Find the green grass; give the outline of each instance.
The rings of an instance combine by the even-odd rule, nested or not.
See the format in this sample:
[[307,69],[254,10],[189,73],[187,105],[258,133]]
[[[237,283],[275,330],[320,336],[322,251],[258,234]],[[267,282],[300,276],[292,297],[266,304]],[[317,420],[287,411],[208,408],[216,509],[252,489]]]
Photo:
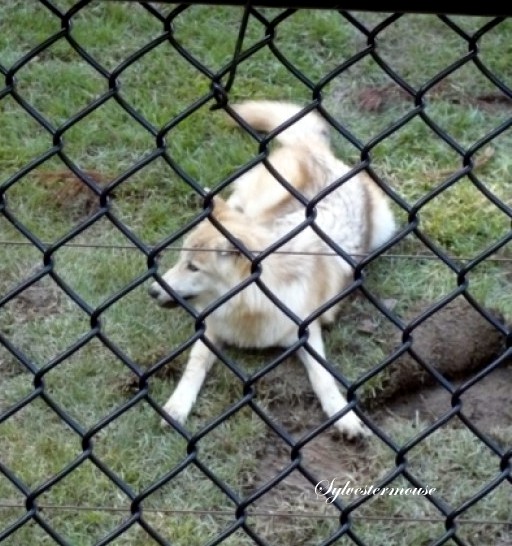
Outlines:
[[[205,545],[234,522],[234,504],[199,468],[204,464],[240,498],[252,493],[261,470],[260,456],[276,438],[255,413],[245,406],[198,441],[198,466],[191,464],[142,502],[145,520],[171,544]],[[94,455],[137,495],[177,467],[187,454],[186,442],[177,432],[163,431],[152,408],[142,400],[93,435]],[[135,375],[96,338],[44,373],[45,392],[85,431],[123,406],[135,392]],[[90,331],[89,317],[47,276],[0,309],[0,331],[34,367],[41,370]],[[130,499],[89,459],[38,497],[44,519],[72,545],[94,545],[129,517]],[[57,274],[88,305],[95,309],[146,271],[146,260],[137,250],[104,248],[100,245],[129,246],[129,241],[105,216],[52,254]],[[81,439],[40,397],[0,424],[0,460],[30,489],[36,489],[78,459],[82,452]],[[56,129],[108,91],[107,80],[61,39],[35,56],[15,73],[18,93]],[[146,245],[158,244],[201,211],[192,188],[158,157],[113,190],[112,212]],[[164,41],[118,74],[119,94],[157,130],[210,92],[210,80]],[[420,230],[443,251],[464,264],[510,231],[510,221],[465,176],[419,210]],[[78,123],[64,129],[64,153],[80,168],[95,173],[101,186],[111,182],[156,148],[153,136],[112,98]],[[371,147],[372,166],[411,207],[463,166],[459,155],[417,116],[400,129]],[[322,87],[323,106],[362,143],[371,142],[414,108],[413,100],[403,95],[369,55]],[[211,100],[165,134],[168,154],[198,186],[214,187],[258,152],[254,141],[228,125]],[[101,312],[102,328],[119,352],[141,369],[148,369],[194,334],[194,321],[183,312],[159,310],[147,296],[148,280]],[[468,431],[447,426],[419,444],[409,455],[411,472],[438,488],[446,501],[457,506],[498,474],[498,459]],[[70,181],[58,178],[65,165],[56,155],[13,184],[7,191],[8,209],[41,241],[54,243],[89,217],[96,203],[91,192],[68,193]],[[340,16],[326,11],[298,11],[279,24],[274,45],[314,85],[366,45],[366,37]],[[435,16],[405,15],[378,36],[378,54],[412,87],[419,89],[467,51],[467,44]],[[425,93],[426,115],[467,150],[510,116],[510,104],[485,102],[481,97],[497,91],[473,64],[467,64]],[[164,32],[161,22],[136,3],[96,1],[74,14],[72,36],[106,71],[116,70],[128,57]],[[438,260],[384,256],[367,270],[367,287],[381,298],[395,301],[394,312],[403,319],[411,309],[435,303],[457,287],[457,277]],[[232,58],[242,13],[239,8],[191,6],[173,21],[175,37],[211,74],[220,71]],[[355,520],[355,530],[370,544],[425,545],[443,533],[442,523],[422,523],[421,519],[440,515],[424,499],[378,498],[355,515],[390,517],[398,514],[419,521]],[[359,299],[347,305],[338,324],[326,334],[328,355],[351,381],[386,357],[385,331],[370,336],[359,329],[362,319],[376,316],[372,305]],[[318,544],[337,528],[336,510],[321,517],[326,506],[310,499],[312,488],[307,482],[292,494],[285,488],[278,510],[315,511],[318,518],[270,518],[248,513],[248,525],[274,544]],[[7,69],[60,29],[59,19],[39,3],[15,1],[0,6],[0,64]],[[52,147],[52,137],[8,95],[0,101],[0,184]],[[270,98],[307,102],[312,90],[285,68],[266,46],[239,65],[229,99]],[[5,245],[27,240],[0,215],[0,294],[6,293],[44,264],[42,254],[32,246]],[[211,375],[186,427],[194,434],[242,398],[242,385],[226,367],[219,364]],[[487,189],[511,207],[511,132],[506,130],[474,155],[478,176]],[[512,317],[509,262],[486,261],[469,272],[469,291],[479,302]],[[0,412],[9,408],[34,391],[33,377],[7,349],[0,345]],[[507,20],[481,39],[479,58],[510,87],[512,79],[509,57],[512,22]],[[510,520],[510,485],[504,484],[463,515],[474,520]],[[369,466],[354,472],[363,483],[373,483],[395,467],[393,452],[376,440],[364,453]],[[0,509],[0,533],[24,513],[24,495],[0,473],[0,501],[14,506]],[[164,404],[186,360],[186,351],[149,381],[152,398]],[[504,527],[462,524],[460,534],[468,543],[493,544],[506,537]],[[9,546],[55,543],[37,524],[27,524],[3,542]],[[257,370],[272,358],[266,353],[230,351],[230,355],[248,372]],[[269,412],[285,390],[266,379],[258,390],[258,404]],[[136,524],[111,543],[126,546],[157,544]],[[388,432],[401,445],[418,433],[410,422],[399,418]],[[390,254],[422,255],[428,250],[411,235],[391,250]],[[333,135],[334,148],[348,162],[358,162],[359,150],[340,136]],[[251,16],[243,46],[244,50],[264,39],[265,28]],[[300,390],[287,396],[307,416],[315,402]],[[470,33],[487,22],[487,18],[453,18]],[[239,530],[221,544],[237,546],[254,543]],[[370,27],[384,20],[384,14],[354,14]],[[510,446],[511,429],[505,426],[493,431]],[[510,242],[496,257],[512,259]],[[407,213],[395,206],[400,224],[406,224]],[[162,268],[173,261],[176,253],[164,253]],[[283,10],[260,9],[269,20]],[[380,101],[376,108],[363,100],[371,95]],[[313,426],[321,421],[321,412],[312,412]],[[59,0],[62,10],[76,2]],[[255,506],[267,508],[265,495]]]

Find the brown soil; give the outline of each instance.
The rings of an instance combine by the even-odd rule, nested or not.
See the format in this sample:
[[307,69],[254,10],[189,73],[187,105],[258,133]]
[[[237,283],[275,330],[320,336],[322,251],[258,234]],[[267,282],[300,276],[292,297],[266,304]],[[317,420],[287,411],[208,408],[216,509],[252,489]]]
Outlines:
[[[497,426],[505,426],[512,425],[512,366],[498,368],[471,387],[467,392],[462,395],[463,405],[463,414],[481,430],[488,431]],[[398,397],[387,406],[386,412],[389,417],[397,416],[412,420],[418,419],[429,422],[434,420],[439,414],[439,408],[443,411],[451,407],[451,396],[444,388],[432,386],[419,390],[415,396],[406,395]],[[460,385],[463,381],[456,381],[455,385]]]
[[[458,297],[439,310],[412,330],[410,335],[412,340],[412,353],[406,353],[389,365],[385,371],[385,379],[377,395],[376,403],[381,404],[384,399],[394,398],[399,395],[415,392],[419,388],[437,383],[431,371],[439,373],[446,378],[452,380],[467,377],[484,367],[505,350],[505,336],[468,303],[463,297]],[[494,319],[503,324],[504,320],[498,313],[486,310]],[[393,342],[394,347],[401,346],[401,339],[395,334]],[[421,309],[411,314],[412,320],[421,315]],[[417,357],[426,366],[430,367],[430,371],[419,363]]]
[[[456,387],[471,379],[504,350],[504,337],[460,297],[416,328],[413,333],[415,351]],[[408,355],[404,356],[388,370],[388,376],[378,397],[369,399],[362,403],[367,413],[378,426],[387,431],[401,423],[428,425],[451,409],[451,395]],[[297,439],[320,424],[324,416],[304,374],[294,372],[293,368],[297,363],[287,362],[279,366],[262,388],[269,392],[270,412],[275,420]],[[371,446],[371,440],[353,443],[342,440],[331,432],[324,432],[301,448],[303,465],[318,476],[347,478],[354,483],[367,483],[379,456]],[[463,415],[479,429],[499,442],[499,428],[512,426],[512,366],[505,363],[461,393]],[[301,499],[302,506],[319,507],[314,488],[299,472],[294,472],[276,487],[271,489],[261,500],[261,506],[284,510],[290,504],[290,499]],[[253,485],[260,486],[269,481],[290,463],[290,451],[283,442],[270,440],[260,454],[261,464]],[[448,426],[458,428],[465,426],[461,420],[453,418]]]
[[[480,430],[492,435],[494,428],[512,426],[512,366],[497,368],[462,394],[462,413]],[[373,464],[373,450],[368,448],[371,440],[351,443],[339,438],[335,433],[323,433],[301,449],[304,465],[322,476],[366,477],[361,483],[366,483]],[[373,421],[384,430],[391,430],[399,420],[414,424],[420,421],[423,425],[431,423],[451,409],[450,394],[441,386],[430,386],[398,397],[368,411]],[[272,417],[296,438],[313,429],[322,421],[323,415],[320,407],[309,390],[306,377],[291,372],[287,380],[293,391],[303,388],[308,394],[302,400],[302,404],[276,404],[271,410]],[[290,450],[282,441],[270,441],[261,454],[261,464],[257,483],[262,484],[271,479],[290,462]],[[297,490],[312,489],[311,485],[298,473],[294,473],[284,481],[288,489],[284,495],[289,498],[291,488]],[[264,505],[279,506],[280,500],[267,496]],[[452,428],[465,426],[460,420],[454,419],[449,423]],[[460,379],[455,385],[463,384]]]
[[[512,103],[511,99],[503,94],[498,92],[482,94],[474,96],[467,92],[463,97],[452,78],[446,77],[429,91],[429,97],[434,100],[438,98],[457,104],[463,103],[470,104],[479,108],[504,108],[511,107]],[[382,111],[390,103],[401,101],[410,101],[411,97],[406,91],[393,84],[376,87],[362,87],[356,97],[357,102],[360,109],[365,112],[375,112]]]

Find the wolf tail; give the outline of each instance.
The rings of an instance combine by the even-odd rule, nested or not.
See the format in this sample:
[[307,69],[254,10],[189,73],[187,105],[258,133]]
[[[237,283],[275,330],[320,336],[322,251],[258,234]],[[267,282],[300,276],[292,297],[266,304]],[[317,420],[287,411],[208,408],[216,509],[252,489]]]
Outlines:
[[[252,128],[259,131],[268,132],[272,131],[303,110],[301,106],[293,103],[274,101],[256,100],[233,104],[232,107],[238,115],[244,119]],[[296,121],[288,128],[276,135],[276,140],[284,145],[291,146],[299,144],[317,144],[321,143],[329,144],[328,126],[324,119],[315,111],[311,111]]]

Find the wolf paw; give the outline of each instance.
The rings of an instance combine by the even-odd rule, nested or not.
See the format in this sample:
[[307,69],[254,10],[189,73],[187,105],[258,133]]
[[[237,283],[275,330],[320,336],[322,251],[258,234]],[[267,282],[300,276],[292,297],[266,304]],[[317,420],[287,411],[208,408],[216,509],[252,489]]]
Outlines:
[[371,432],[357,416],[354,412],[350,412],[334,423],[336,430],[349,440],[354,440],[368,438],[371,434]]
[[[180,424],[184,424],[188,416],[188,412],[183,404],[170,400],[163,408],[165,413]],[[170,424],[166,419],[162,418],[160,423],[163,428],[168,427]]]

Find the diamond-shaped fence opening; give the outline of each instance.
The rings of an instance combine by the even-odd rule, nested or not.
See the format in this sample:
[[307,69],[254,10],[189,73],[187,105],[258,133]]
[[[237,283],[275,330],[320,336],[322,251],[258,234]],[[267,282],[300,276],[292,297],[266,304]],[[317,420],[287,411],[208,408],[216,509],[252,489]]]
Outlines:
[[[512,271],[512,73],[510,39],[512,23],[504,7],[448,15],[433,7],[395,14],[391,3],[381,11],[347,11],[323,1],[310,8],[132,2],[36,0],[0,6],[0,360],[0,542],[10,545],[146,545],[509,544],[512,525],[511,295]],[[380,201],[388,200],[398,227],[371,245],[371,228],[385,223]],[[257,115],[236,105],[248,100],[292,101],[298,108],[265,106]],[[368,431],[368,438],[347,439],[340,434],[341,422],[345,433]]]

